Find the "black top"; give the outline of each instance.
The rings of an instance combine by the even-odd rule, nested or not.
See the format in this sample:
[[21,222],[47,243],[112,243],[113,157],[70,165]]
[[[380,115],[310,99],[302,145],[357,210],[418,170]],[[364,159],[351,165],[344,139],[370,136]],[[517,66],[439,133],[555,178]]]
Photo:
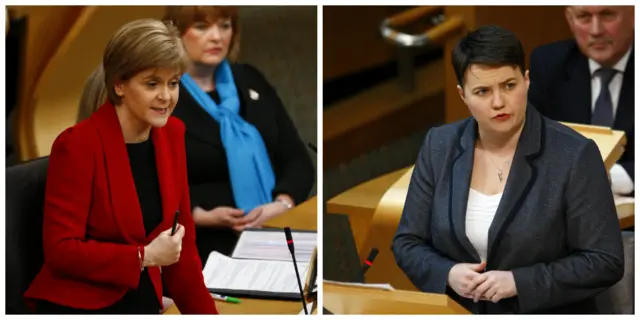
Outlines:
[[[131,169],[143,216],[144,225],[147,237],[162,221],[162,206],[160,194],[160,189],[152,140],[148,139],[145,143],[127,144],[127,150],[129,157]],[[50,314],[160,314],[161,308],[156,293],[146,268],[141,274],[138,288],[127,292],[121,300],[110,306],[99,310],[87,310],[71,308],[44,301],[39,305],[39,313]]]
[[160,188],[156,164],[154,147],[151,138],[146,141],[135,144],[127,144],[127,151],[129,156],[130,164],[139,201],[143,215],[143,219],[145,230],[147,236],[162,222],[162,204],[160,194]]
[[[306,145],[301,140],[297,131],[276,92],[258,70],[246,64],[232,64],[231,66],[240,101],[240,116],[258,130],[265,144],[275,174],[276,182],[273,194],[289,194],[297,204],[306,200],[313,185],[315,173]],[[185,88],[181,87],[179,99],[173,115],[183,121],[186,127],[185,141],[188,175],[192,208],[198,206],[206,210],[222,206],[236,207],[233,195],[226,156],[220,133],[220,127],[216,120],[201,108]],[[197,227],[196,241],[203,265],[211,250],[230,255],[237,241],[237,236],[232,229],[223,229],[203,228]],[[219,101],[218,93],[211,91],[210,96]]]

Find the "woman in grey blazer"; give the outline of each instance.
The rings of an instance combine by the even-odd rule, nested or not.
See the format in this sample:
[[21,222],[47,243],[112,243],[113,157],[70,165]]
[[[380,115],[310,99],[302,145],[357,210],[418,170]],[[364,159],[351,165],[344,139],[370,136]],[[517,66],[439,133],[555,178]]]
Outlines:
[[522,45],[514,34],[500,27],[482,27],[464,37],[452,51],[453,64],[459,84],[458,91],[473,117],[430,130],[420,151],[411,180],[401,220],[393,241],[393,251],[398,265],[418,288],[424,292],[445,293],[473,313],[595,313],[593,297],[621,279],[623,274],[623,253],[619,226],[607,174],[596,144],[569,128],[542,116],[526,101],[529,82]]

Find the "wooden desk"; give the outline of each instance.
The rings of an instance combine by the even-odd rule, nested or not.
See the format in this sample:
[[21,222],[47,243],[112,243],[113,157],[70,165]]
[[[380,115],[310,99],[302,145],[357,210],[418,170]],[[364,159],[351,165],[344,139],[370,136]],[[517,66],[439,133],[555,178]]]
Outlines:
[[317,197],[313,197],[304,202],[285,213],[266,222],[264,227],[269,227],[280,228],[289,227],[294,230],[317,230]]
[[471,314],[456,302],[444,294],[436,294],[402,290],[388,291],[371,288],[362,288],[345,286],[337,284],[325,283],[323,285],[324,302],[323,303],[325,308],[335,314]]
[[386,174],[363,183],[344,192],[327,201],[327,213],[345,214],[348,216],[357,250],[359,254],[362,254],[362,247],[368,235],[370,223],[380,200],[391,185],[396,181],[408,170],[404,168]]
[[[298,314],[302,309],[302,304],[298,301],[289,301],[269,300],[255,299],[241,298],[241,303],[237,304],[220,301],[216,301],[217,308],[220,314]],[[171,315],[180,314],[178,309],[175,304],[174,304],[165,311],[164,315]]]
[[[302,309],[302,305],[300,301],[289,301],[241,298],[242,302],[238,304],[229,303],[221,301],[216,301],[216,305],[220,314],[298,314]],[[278,228],[289,227],[295,230],[317,230],[317,197],[313,197],[308,200],[295,207],[282,215],[271,220],[264,226]],[[180,314],[179,310],[174,304],[164,312],[165,315]]]
[[616,202],[616,206],[620,227],[623,230],[634,226],[634,221],[635,201],[629,201],[632,199],[628,198],[613,196]]

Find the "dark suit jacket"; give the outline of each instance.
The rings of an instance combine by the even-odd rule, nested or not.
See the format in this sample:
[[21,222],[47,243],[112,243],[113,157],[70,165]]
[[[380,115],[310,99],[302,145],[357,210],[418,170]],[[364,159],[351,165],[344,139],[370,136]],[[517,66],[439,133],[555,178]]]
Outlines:
[[[554,120],[559,121],[587,124],[591,123],[592,106],[591,99],[591,76],[588,64],[588,58],[580,52],[575,40],[568,40],[545,45],[537,48],[532,52],[530,62],[530,77],[529,100],[543,115]],[[634,49],[632,49],[623,77],[623,81],[614,122],[613,129],[624,131],[627,139],[626,149],[619,161],[633,181],[634,179],[634,56]]]
[[[312,163],[307,150],[276,92],[259,71],[250,65],[232,63],[231,67],[241,102],[240,114],[246,121],[255,126],[260,133],[266,146],[276,178],[276,184],[273,192],[274,196],[284,193],[290,195],[297,205],[307,199],[313,184],[315,175]],[[186,141],[187,163],[192,206],[199,206],[206,210],[221,206],[236,207],[232,192],[227,161],[221,138],[219,124],[205,111],[197,103],[185,89],[181,87],[179,99],[174,115],[182,120],[186,126]],[[210,251],[215,250],[225,254],[230,254],[238,238],[230,228],[225,230],[205,228],[198,228],[197,233],[198,246],[204,263]],[[251,90],[258,94],[257,100],[251,97]]]
[[567,127],[541,116],[533,107],[529,106],[524,127],[517,148],[502,198],[489,231],[487,270],[509,270],[513,272],[518,295],[495,304],[488,302],[477,303],[459,296],[446,285],[450,269],[457,263],[480,263],[480,258],[466,236],[465,220],[474,156],[474,145],[477,138],[477,122],[472,118],[430,130],[420,151],[411,180],[402,216],[393,243],[393,251],[399,266],[419,289],[426,292],[445,293],[474,313],[576,313],[593,312],[592,296],[619,281],[623,274],[623,252],[619,227],[612,194],[598,191],[608,188],[608,180],[602,160],[596,144]]
[[163,209],[163,221],[146,237],[141,209],[139,204],[122,131],[114,107],[107,102],[87,120],[62,132],[53,144],[47,176],[43,223],[44,265],[24,296],[29,299],[39,299],[80,309],[97,309],[106,307],[121,299],[128,289],[137,288],[141,273],[138,248],[151,242],[160,232],[171,228],[176,210],[182,212],[179,222],[186,228],[179,262],[162,269],[162,279],[159,267],[149,267],[148,271],[161,304],[163,290],[162,281],[182,313],[218,313],[205,285],[196,249],[194,224],[190,214],[189,192],[186,175],[186,161],[184,145],[184,125],[177,119],[171,117],[165,127],[151,130],[151,138],[154,142]]

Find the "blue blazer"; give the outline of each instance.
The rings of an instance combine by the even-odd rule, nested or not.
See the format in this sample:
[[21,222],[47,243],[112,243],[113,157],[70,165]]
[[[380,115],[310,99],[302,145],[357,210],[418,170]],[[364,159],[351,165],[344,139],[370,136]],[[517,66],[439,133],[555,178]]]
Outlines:
[[430,130],[420,151],[412,176],[403,212],[393,243],[393,251],[398,265],[421,291],[435,293],[445,293],[474,313],[594,313],[593,296],[622,279],[623,273],[623,250],[615,206],[605,167],[596,144],[573,130],[541,115],[530,104],[527,108],[525,125],[521,134],[501,201],[489,230],[487,261],[487,270],[512,270],[519,295],[496,303],[470,300],[459,296],[446,284],[449,271],[456,263],[480,263],[480,258],[465,234],[465,217],[474,157],[474,145],[477,138],[477,122],[471,118]]

